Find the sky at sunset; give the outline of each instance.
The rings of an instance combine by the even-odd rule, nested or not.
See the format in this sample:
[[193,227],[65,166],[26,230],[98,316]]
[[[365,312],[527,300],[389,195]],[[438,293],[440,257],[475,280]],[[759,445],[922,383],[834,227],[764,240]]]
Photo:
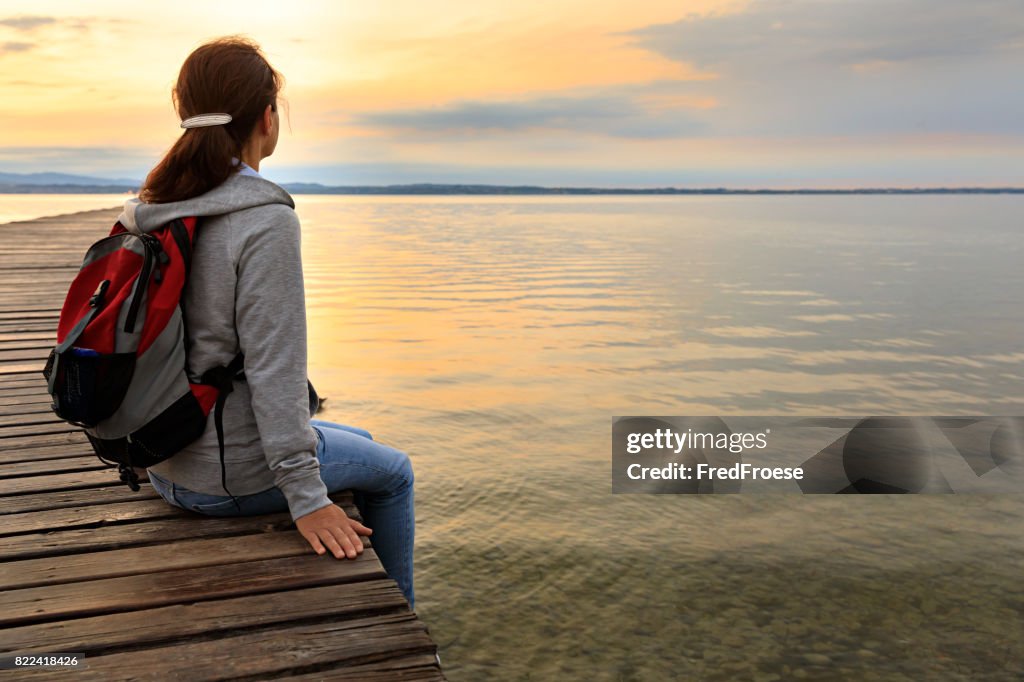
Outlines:
[[287,110],[278,150],[260,169],[276,182],[317,181],[329,184],[383,184],[415,182],[616,186],[745,187],[1024,186],[1024,3],[1020,0],[829,0],[679,1],[511,0],[431,1],[158,2],[15,0],[0,4],[0,172],[54,171],[140,180],[180,132],[169,94],[186,54],[207,39],[228,34],[247,34],[262,45],[271,63],[285,75]]

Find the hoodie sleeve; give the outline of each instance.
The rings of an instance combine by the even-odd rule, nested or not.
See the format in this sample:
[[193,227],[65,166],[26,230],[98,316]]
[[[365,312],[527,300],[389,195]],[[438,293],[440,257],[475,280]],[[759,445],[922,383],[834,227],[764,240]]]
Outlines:
[[[251,402],[266,459],[277,486],[286,497],[292,517],[296,519],[332,503],[320,475],[316,457],[317,437],[310,424],[310,408],[307,381],[307,342],[304,285],[300,248],[300,224],[295,212],[290,207],[273,205],[250,211],[251,219],[241,243],[237,242],[237,277],[235,301],[235,322],[241,350],[245,356],[244,369],[251,394]],[[250,220],[233,213],[231,221]],[[232,229],[233,236],[241,231]]]

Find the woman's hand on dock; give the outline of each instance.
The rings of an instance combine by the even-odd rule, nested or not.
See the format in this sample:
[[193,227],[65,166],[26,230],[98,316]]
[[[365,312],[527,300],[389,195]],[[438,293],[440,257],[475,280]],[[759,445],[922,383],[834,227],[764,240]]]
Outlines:
[[297,529],[317,553],[322,555],[329,549],[336,558],[355,558],[363,552],[363,544],[360,535],[370,535],[373,531],[354,519],[348,517],[344,510],[335,504],[330,504],[299,518],[296,522]]

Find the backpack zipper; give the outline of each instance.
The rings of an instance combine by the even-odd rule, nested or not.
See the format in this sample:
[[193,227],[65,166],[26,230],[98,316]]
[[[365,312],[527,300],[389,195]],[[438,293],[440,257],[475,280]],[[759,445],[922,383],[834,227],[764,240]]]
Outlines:
[[148,234],[137,235],[142,242],[145,252],[144,261],[137,281],[136,290],[132,298],[126,317],[124,328],[124,333],[133,333],[136,323],[139,309],[141,305],[142,298],[148,288],[150,278],[153,273],[153,261],[162,250],[158,239]]

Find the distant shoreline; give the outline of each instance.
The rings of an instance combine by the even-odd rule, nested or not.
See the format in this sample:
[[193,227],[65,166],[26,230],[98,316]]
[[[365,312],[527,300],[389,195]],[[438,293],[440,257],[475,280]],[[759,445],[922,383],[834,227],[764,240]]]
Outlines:
[[[439,184],[418,184],[375,186],[327,186],[314,183],[283,183],[282,187],[293,194],[346,195],[515,195],[723,195],[889,195],[990,194],[1024,194],[1024,187],[881,188],[832,189],[757,189],[729,188],[604,188]],[[137,187],[125,185],[29,184],[0,184],[0,194],[121,194],[137,192]]]

